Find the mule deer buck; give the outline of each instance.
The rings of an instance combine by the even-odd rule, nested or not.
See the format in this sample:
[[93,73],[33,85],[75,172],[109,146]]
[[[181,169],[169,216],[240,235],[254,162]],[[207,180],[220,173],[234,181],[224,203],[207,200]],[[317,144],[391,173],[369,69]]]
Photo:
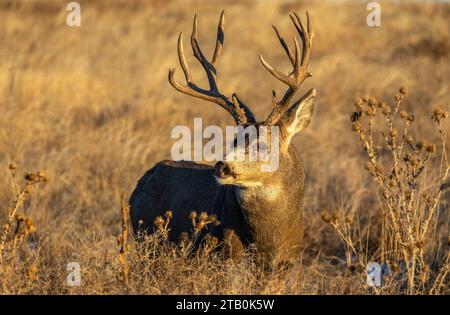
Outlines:
[[171,241],[178,241],[182,233],[192,231],[192,222],[189,216],[193,210],[206,212],[217,217],[220,222],[218,226],[208,226],[208,232],[223,240],[233,255],[252,244],[258,254],[271,262],[291,261],[298,257],[303,237],[302,217],[304,193],[304,171],[301,159],[295,149],[291,144],[291,140],[294,135],[309,125],[313,112],[316,92],[313,88],[300,99],[294,102],[294,96],[305,79],[312,75],[307,69],[311,54],[313,34],[311,20],[307,12],[306,26],[295,12],[289,15],[301,39],[302,49],[294,35],[295,50],[291,50],[274,25],[274,30],[293,67],[289,74],[285,74],[271,66],[260,56],[261,63],[273,76],[287,85],[287,89],[282,98],[278,101],[274,91],[272,100],[274,108],[264,122],[257,122],[250,109],[234,94],[229,98],[218,90],[216,68],[220,57],[224,40],[224,11],[219,20],[215,50],[211,61],[207,60],[199,45],[197,31],[197,18],[194,19],[191,41],[194,56],[201,64],[207,76],[210,87],[208,91],[194,84],[184,53],[182,32],[178,39],[178,57],[188,85],[182,85],[174,79],[175,69],[169,70],[169,82],[179,92],[215,103],[227,110],[233,117],[237,125],[246,126],[278,126],[279,134],[279,168],[274,172],[260,172],[260,162],[238,161],[218,161],[214,167],[187,161],[161,161],[145,173],[138,183],[130,199],[131,219],[135,233],[142,231],[150,233],[154,231],[154,220],[170,209],[173,213],[169,235]]

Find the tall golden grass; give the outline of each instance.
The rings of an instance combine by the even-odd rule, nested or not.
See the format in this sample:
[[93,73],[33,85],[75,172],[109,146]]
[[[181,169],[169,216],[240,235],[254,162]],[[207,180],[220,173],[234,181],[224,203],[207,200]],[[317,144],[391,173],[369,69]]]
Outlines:
[[[0,206],[1,245],[0,281],[2,294],[129,294],[223,293],[228,294],[449,294],[449,216],[446,177],[448,148],[444,145],[449,131],[445,117],[449,102],[449,6],[441,3],[382,2],[382,27],[367,27],[365,3],[357,1],[338,2],[286,1],[81,1],[82,23],[81,28],[69,28],[65,23],[65,1],[36,1],[2,1],[0,5],[0,152]],[[221,88],[229,94],[236,90],[261,120],[271,108],[271,91],[284,88],[266,73],[256,57],[262,52],[273,64],[288,65],[269,25],[276,24],[285,35],[290,31],[288,13],[309,11],[313,19],[316,37],[311,62],[312,79],[305,83],[304,91],[313,86],[319,91],[312,125],[294,140],[302,155],[307,174],[305,209],[305,243],[300,264],[277,270],[261,270],[249,254],[239,261],[224,260],[213,239],[192,254],[189,238],[179,246],[166,242],[163,230],[170,227],[171,212],[157,222],[158,232],[137,243],[128,230],[126,197],[121,201],[122,192],[132,192],[138,178],[157,161],[170,157],[170,132],[174,125],[192,125],[193,117],[202,117],[207,124],[227,125],[233,122],[220,108],[176,93],[167,82],[167,68],[177,65],[176,42],[179,31],[189,31],[195,11],[199,17],[200,40],[207,53],[212,54],[217,18],[223,8],[227,10],[224,51],[219,72]],[[375,290],[366,287],[365,264],[370,261],[388,262],[393,274],[382,287]],[[79,262],[82,272],[81,287],[69,287],[66,283],[68,262]],[[397,90],[402,84],[410,88],[405,99]],[[414,175],[426,160],[426,165],[415,182]],[[194,76],[201,77],[201,68],[193,66]],[[373,136],[367,134],[369,124],[373,126]],[[402,99],[392,100],[394,93]]]

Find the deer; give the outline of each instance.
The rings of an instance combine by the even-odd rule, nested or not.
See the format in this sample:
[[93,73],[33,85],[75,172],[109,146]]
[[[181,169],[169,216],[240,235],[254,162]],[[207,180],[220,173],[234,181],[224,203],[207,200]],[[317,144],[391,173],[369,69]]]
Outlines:
[[[168,78],[169,82],[178,92],[217,104],[231,114],[237,126],[263,126],[272,127],[277,126],[279,131],[279,168],[272,172],[261,172],[259,162],[220,160],[214,166],[188,161],[163,160],[157,163],[141,177],[130,197],[130,216],[134,233],[151,233],[155,232],[154,219],[163,215],[169,210],[173,213],[169,235],[171,241],[178,242],[181,237],[192,230],[192,211],[203,211],[217,219],[220,224],[207,224],[208,233],[216,237],[223,243],[231,257],[237,257],[250,247],[265,261],[270,263],[295,261],[300,256],[303,240],[303,205],[305,185],[305,173],[301,157],[291,142],[294,135],[306,128],[310,124],[314,109],[316,93],[316,89],[311,89],[295,102],[293,98],[306,78],[313,76],[308,70],[311,53],[313,34],[311,16],[306,12],[306,26],[298,15],[294,12],[289,15],[301,41],[302,49],[295,35],[293,38],[295,49],[291,49],[277,28],[273,26],[274,31],[292,66],[292,70],[287,74],[273,67],[260,55],[260,60],[262,64],[272,76],[288,86],[280,100],[272,90],[273,108],[265,121],[257,121],[249,107],[234,93],[228,98],[218,89],[216,68],[220,58],[224,42],[224,10],[220,16],[214,53],[211,62],[206,58],[199,45],[196,14],[194,18],[191,42],[194,57],[200,62],[209,82],[209,89],[202,88],[195,84],[185,57],[182,31],[178,38],[178,58],[187,83],[183,85],[175,79],[175,68],[170,68]],[[248,143],[244,142],[239,149],[244,150]],[[206,236],[201,235],[199,241]]]

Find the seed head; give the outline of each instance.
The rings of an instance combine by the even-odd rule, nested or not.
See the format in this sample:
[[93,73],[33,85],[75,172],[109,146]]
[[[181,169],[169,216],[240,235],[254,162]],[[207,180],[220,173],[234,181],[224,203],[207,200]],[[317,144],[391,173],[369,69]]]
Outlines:
[[338,209],[336,209],[332,212],[331,216],[333,221],[336,222],[338,220],[339,216]]
[[216,246],[219,242],[218,238],[216,236],[212,236],[210,240],[210,244],[213,246]]
[[25,225],[28,231],[30,232],[34,232],[35,230],[35,228],[33,222],[31,218],[27,217],[25,220]]
[[390,187],[395,187],[396,183],[394,179],[390,179],[389,184]]
[[25,179],[28,181],[32,182],[37,180],[38,178],[38,176],[34,173],[29,173],[25,175]]
[[371,106],[376,106],[378,103],[377,99],[374,97],[370,97],[368,100],[368,104]]
[[203,221],[201,221],[197,223],[195,227],[196,232],[197,231],[200,231],[204,228],[205,224]]
[[193,212],[190,212],[189,218],[192,219],[198,218],[197,217],[197,213],[195,211],[191,211]]
[[321,217],[324,222],[329,223],[331,222],[332,218],[330,214],[329,214],[327,210],[325,210],[321,213]]
[[417,166],[419,163],[419,158],[416,156],[412,156],[410,162],[413,166]]
[[371,117],[375,116],[376,111],[374,106],[370,106],[372,107],[368,107],[365,113],[366,113],[367,116],[373,116]]
[[436,145],[435,144],[431,144],[426,147],[426,151],[432,154],[435,153],[436,149]]
[[407,95],[408,91],[407,87],[402,86],[399,90],[399,92],[403,95]]
[[25,190],[24,188],[24,192],[25,194],[29,194],[32,192],[32,188],[31,185],[26,185]]
[[199,216],[199,219],[202,221],[206,221],[208,219],[208,215],[207,212],[201,212]]
[[420,140],[416,145],[416,148],[420,151],[425,147],[425,143],[424,140]]
[[164,220],[161,216],[159,216],[155,218],[154,223],[155,226],[161,226],[163,225],[165,221]]
[[354,105],[359,109],[361,109],[363,101],[361,98],[357,98],[355,99],[354,100]]
[[385,102],[380,102],[379,105],[382,111],[383,115],[387,116],[390,115],[391,111],[391,109],[389,105]]
[[377,164],[376,163],[375,168],[376,173],[382,175],[384,171],[381,165]]
[[350,225],[352,224],[353,220],[352,216],[348,215],[347,214],[345,221],[346,219],[346,223]]
[[405,120],[408,119],[409,115],[408,114],[405,110],[401,110],[403,111],[400,111],[400,117]]
[[411,160],[411,155],[412,154],[406,153],[403,158],[404,161],[407,162]]
[[24,218],[23,214],[17,213],[15,217],[18,222],[21,222],[25,220],[25,216]]
[[354,111],[350,117],[351,122],[356,122],[361,116],[361,111],[355,111],[355,113]]
[[220,222],[217,218],[217,216],[213,214],[214,215],[209,215],[207,219],[208,222],[212,223],[216,226],[217,226],[221,223]]
[[353,126],[353,130],[357,132],[361,131],[362,126],[361,125],[357,120],[356,122],[354,122]]
[[438,122],[442,119],[446,119],[448,116],[448,112],[445,111],[440,108],[435,108],[433,111],[431,118],[432,119],[437,122]]
[[407,143],[411,145],[413,142],[413,138],[411,136],[407,136],[405,140],[406,140]]
[[440,116],[442,114],[442,110],[439,108],[435,108],[433,112],[433,115],[438,116]]
[[16,162],[11,162],[9,165],[9,169],[11,170],[15,170],[17,167],[18,166]]
[[166,219],[170,219],[174,216],[173,215],[172,211],[168,210],[167,212],[166,210],[165,217]]
[[396,129],[394,127],[390,132],[390,134],[391,138],[395,139],[398,135],[398,133]]

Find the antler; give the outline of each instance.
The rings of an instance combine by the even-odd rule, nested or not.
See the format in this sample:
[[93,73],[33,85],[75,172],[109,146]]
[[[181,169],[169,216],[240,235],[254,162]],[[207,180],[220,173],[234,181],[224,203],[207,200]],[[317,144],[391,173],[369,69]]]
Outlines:
[[273,90],[273,101],[274,107],[271,113],[264,123],[268,125],[272,125],[277,122],[286,110],[288,109],[293,97],[301,85],[304,80],[312,75],[307,69],[311,53],[312,41],[313,36],[311,20],[307,11],[307,26],[305,26],[298,15],[295,12],[289,15],[302,40],[302,50],[301,55],[297,39],[293,35],[295,46],[295,50],[293,54],[286,42],[281,36],[277,28],[273,26],[275,32],[281,44],[289,58],[293,67],[292,72],[287,75],[272,67],[263,58],[260,54],[260,60],[263,65],[274,77],[288,85],[288,89],[280,101],[276,101],[276,95]]
[[217,76],[216,67],[221,54],[224,40],[224,15],[225,11],[222,11],[218,25],[218,30],[215,49],[212,62],[209,62],[205,57],[199,46],[197,35],[197,17],[195,14],[193,25],[193,29],[191,37],[191,43],[194,56],[201,64],[207,76],[210,88],[208,91],[199,87],[192,81],[192,77],[184,54],[183,41],[183,33],[181,32],[178,39],[178,52],[179,60],[187,82],[186,86],[182,85],[174,79],[175,69],[173,68],[169,70],[169,82],[179,92],[216,103],[227,110],[231,114],[238,125],[255,122],[255,118],[249,108],[239,99],[235,93],[232,94],[232,98],[230,99],[223,95],[218,89],[216,80]]

